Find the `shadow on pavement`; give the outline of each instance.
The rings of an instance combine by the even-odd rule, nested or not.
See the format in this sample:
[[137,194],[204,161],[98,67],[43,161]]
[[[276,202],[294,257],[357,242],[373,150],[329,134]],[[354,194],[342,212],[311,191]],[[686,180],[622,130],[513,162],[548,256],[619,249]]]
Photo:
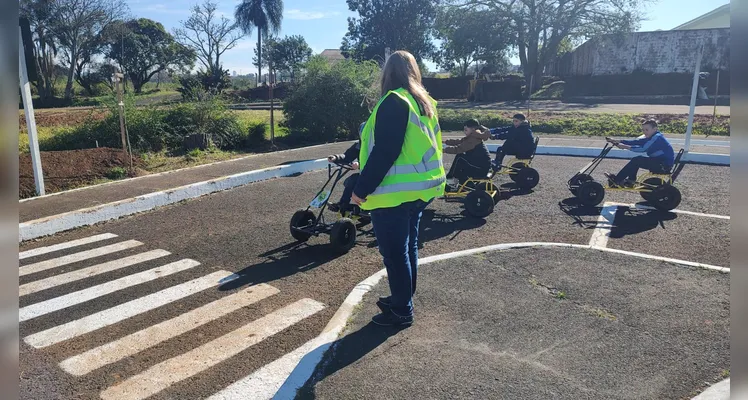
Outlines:
[[[314,387],[317,383],[356,362],[381,345],[389,338],[400,332],[404,328],[382,327],[370,322],[357,331],[350,333],[334,342],[329,346],[321,346],[318,356],[324,356],[324,351],[329,348],[334,357],[329,354],[324,357],[330,361],[319,365],[305,385],[297,392],[296,399],[315,399]],[[313,351],[307,355],[313,355],[317,351]],[[302,367],[304,359],[298,365]],[[294,376],[293,372],[289,378]]]
[[501,199],[506,200],[510,199],[516,196],[523,196],[528,195],[534,193],[534,190],[530,189],[526,189],[519,187],[516,183],[512,182],[508,182],[500,185],[501,193]]
[[474,218],[467,215],[466,210],[459,214],[447,215],[438,213],[432,209],[426,209],[423,213],[422,219],[420,225],[419,241],[422,243],[435,240],[452,235],[449,240],[454,240],[460,233],[464,231],[478,228],[486,224],[485,219]]
[[664,223],[666,221],[671,221],[677,218],[676,213],[667,212],[656,210],[648,210],[632,209],[624,207],[619,207],[616,214],[615,223],[610,233],[610,238],[622,238],[628,235],[633,235],[655,229],[659,227],[663,229],[667,229]]
[[260,255],[260,257],[267,257],[266,261],[246,267],[235,273],[238,277],[219,286],[219,290],[224,291],[234,290],[244,286],[253,285],[272,281],[315,268],[340,256],[325,246],[310,246],[297,242],[280,247]]
[[[586,229],[593,229],[596,227],[601,210],[601,207],[597,206],[585,206],[575,197],[571,197],[559,202],[559,208],[574,220],[573,225],[577,225]],[[590,218],[584,218],[586,217],[592,217]]]

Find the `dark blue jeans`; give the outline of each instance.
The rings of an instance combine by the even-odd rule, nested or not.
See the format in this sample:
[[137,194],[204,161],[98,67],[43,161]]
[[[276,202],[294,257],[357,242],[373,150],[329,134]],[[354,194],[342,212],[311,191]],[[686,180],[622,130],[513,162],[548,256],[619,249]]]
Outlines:
[[351,175],[345,179],[343,184],[344,188],[343,192],[340,199],[339,204],[343,207],[347,207],[351,200],[353,192],[357,183],[359,177],[358,173]]
[[396,207],[379,209],[371,211],[372,222],[380,253],[386,268],[391,295],[392,312],[399,316],[411,316],[413,312],[412,298],[416,289],[418,262],[418,244],[419,224],[424,210],[431,202],[417,201],[406,203]]
[[639,169],[641,168],[646,169],[653,173],[666,173],[669,169],[661,158],[653,158],[642,156],[637,156],[632,159],[621,170],[616,176],[619,181],[623,181],[623,179],[628,179],[632,181],[636,181]]

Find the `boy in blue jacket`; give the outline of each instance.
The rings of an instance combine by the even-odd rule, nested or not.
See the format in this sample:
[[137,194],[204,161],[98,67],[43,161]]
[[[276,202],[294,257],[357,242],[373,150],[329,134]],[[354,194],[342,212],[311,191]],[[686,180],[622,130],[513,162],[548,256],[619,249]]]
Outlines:
[[619,141],[609,138],[605,138],[608,142],[619,148],[640,153],[646,153],[648,157],[642,156],[635,157],[617,174],[606,174],[609,180],[611,185],[623,187],[631,187],[637,179],[638,170],[642,168],[646,169],[653,173],[658,173],[662,174],[669,173],[674,163],[674,151],[670,143],[658,129],[657,124],[654,120],[648,120],[641,125],[645,137],[634,140],[625,140]]
[[513,116],[513,125],[505,127],[491,128],[490,132],[492,139],[505,140],[504,144],[497,148],[495,161],[491,164],[494,171],[500,169],[505,155],[513,155],[519,158],[530,158],[534,150],[534,139],[529,122],[523,114],[519,113]]

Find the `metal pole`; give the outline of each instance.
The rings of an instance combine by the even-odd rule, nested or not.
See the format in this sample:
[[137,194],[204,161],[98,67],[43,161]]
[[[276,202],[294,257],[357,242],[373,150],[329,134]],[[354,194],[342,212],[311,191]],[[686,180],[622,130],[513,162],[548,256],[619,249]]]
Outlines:
[[274,101],[273,90],[274,82],[272,70],[272,59],[270,56],[269,61],[269,86],[270,108],[270,137],[271,145],[274,146]]
[[39,150],[37,132],[33,107],[30,84],[28,80],[28,75],[21,33],[21,29],[19,26],[19,72],[20,86],[26,121],[33,172],[34,176],[36,193],[40,196],[45,195],[44,179]]
[[703,44],[697,56],[694,74],[691,97],[690,106],[687,129],[685,136],[685,143],[684,145],[685,153],[688,153],[690,149],[690,142],[692,133],[695,110],[698,89],[699,77],[701,61],[703,53]]
[[528,91],[527,108],[527,113],[526,117],[529,118],[530,116],[530,103],[531,99],[532,91],[534,80],[534,75],[530,77],[530,87]]
[[119,114],[120,125],[122,146],[123,151],[127,156],[127,144],[125,131],[124,114],[124,105],[122,92],[120,84],[120,81],[123,75],[119,73],[115,73],[114,78],[116,85],[117,94],[118,98]]

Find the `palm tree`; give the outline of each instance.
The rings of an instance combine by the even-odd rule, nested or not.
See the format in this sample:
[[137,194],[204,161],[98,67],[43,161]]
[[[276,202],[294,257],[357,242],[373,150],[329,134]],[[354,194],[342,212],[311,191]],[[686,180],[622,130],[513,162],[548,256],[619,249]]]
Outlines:
[[258,53],[258,72],[257,85],[261,79],[262,51],[262,36],[267,37],[269,33],[276,34],[280,32],[283,13],[283,0],[242,0],[235,10],[235,19],[245,34],[251,35],[253,29],[256,27],[258,31],[257,37],[258,41],[257,47]]

